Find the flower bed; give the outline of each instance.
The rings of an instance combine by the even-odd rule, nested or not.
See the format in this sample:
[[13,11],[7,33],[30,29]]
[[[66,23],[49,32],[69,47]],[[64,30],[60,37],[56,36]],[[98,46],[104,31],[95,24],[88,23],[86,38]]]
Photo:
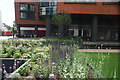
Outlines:
[[1,67],[0,68],[1,78],[4,79],[8,77],[10,73],[11,73],[17,69],[19,67],[25,62],[29,59],[20,59],[6,58],[0,58],[0,60],[2,63]]
[[[1,57],[25,59],[30,59],[30,61],[23,66],[18,69],[14,72],[14,76],[11,76],[10,74],[9,78],[21,78],[19,79],[28,78],[48,78],[52,79],[53,78],[57,79],[66,78],[98,78],[98,76],[91,68],[88,63],[89,62],[91,61],[90,58],[77,52],[77,50],[80,48],[74,43],[71,44],[73,45],[68,45],[63,43],[65,42],[58,41],[56,45],[54,39],[53,41],[49,40],[23,40],[25,39],[21,40],[21,39],[19,40],[15,39],[17,40],[13,40],[3,41],[3,48],[2,53],[3,53]],[[44,43],[46,44],[43,44]]]
[[[98,77],[98,75],[92,71],[92,70],[87,63],[87,62],[91,60],[86,56],[85,55],[81,57],[80,53],[76,53],[75,49],[73,47],[65,46],[51,46],[53,47],[49,47],[49,51],[47,52],[39,52],[39,57],[35,58],[36,59],[32,58],[31,57],[31,61],[27,63],[27,64],[20,68],[19,69],[16,73],[20,75],[16,77],[21,79],[26,78],[33,78],[42,79],[40,78],[44,79],[47,78],[54,79],[52,78],[56,79],[71,78],[94,78]],[[35,57],[38,56],[37,54]]]

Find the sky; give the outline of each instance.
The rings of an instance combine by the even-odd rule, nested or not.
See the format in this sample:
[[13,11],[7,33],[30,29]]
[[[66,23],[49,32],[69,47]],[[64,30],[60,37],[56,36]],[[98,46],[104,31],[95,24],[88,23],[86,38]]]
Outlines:
[[0,0],[0,7],[1,15],[0,15],[2,19],[2,23],[6,23],[8,25],[12,27],[13,25],[13,21],[15,21],[15,17],[14,4],[14,0]]

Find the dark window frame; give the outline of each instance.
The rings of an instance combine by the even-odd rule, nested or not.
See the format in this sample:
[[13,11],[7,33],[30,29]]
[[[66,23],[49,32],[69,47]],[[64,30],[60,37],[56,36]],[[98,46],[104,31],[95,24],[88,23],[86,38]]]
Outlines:
[[103,5],[118,5],[120,3],[118,2],[103,2]]
[[[35,20],[35,6],[36,5],[32,4],[20,3],[20,8],[19,6],[20,12],[20,19],[28,19]],[[21,5],[24,4],[29,5],[27,7],[29,8],[26,10],[21,10]],[[26,18],[22,18],[21,16],[21,13],[26,13]],[[30,5],[33,5],[34,6],[34,10],[30,10]]]
[[104,0],[103,5],[115,5],[119,4],[120,1],[116,2],[118,1],[111,2],[114,0],[108,1],[110,0],[106,1],[108,0]]

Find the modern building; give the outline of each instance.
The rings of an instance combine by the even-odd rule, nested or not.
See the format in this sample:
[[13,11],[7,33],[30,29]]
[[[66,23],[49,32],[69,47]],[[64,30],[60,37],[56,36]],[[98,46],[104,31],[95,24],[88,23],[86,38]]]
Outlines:
[[58,33],[57,32],[56,26],[52,25],[50,21],[52,14],[57,13],[61,13],[59,12],[64,10],[72,15],[72,21],[71,25],[69,29],[69,36],[81,36],[84,40],[97,41],[118,41],[120,33],[119,34],[120,26],[119,22],[120,14],[120,3],[118,0],[115,2],[108,2],[112,0],[102,0],[101,2],[97,2],[101,0],[77,0],[75,1],[71,0],[71,2],[69,2],[70,0],[69,1],[61,2],[54,1],[54,2],[15,2],[15,18],[18,30],[20,35],[24,37],[31,37],[33,36],[42,37],[46,35],[52,36],[50,35]]

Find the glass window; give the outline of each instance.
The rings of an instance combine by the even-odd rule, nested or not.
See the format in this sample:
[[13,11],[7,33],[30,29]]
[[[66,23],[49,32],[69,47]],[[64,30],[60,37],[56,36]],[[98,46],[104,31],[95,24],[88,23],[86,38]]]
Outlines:
[[104,2],[119,2],[119,0],[104,0]]
[[102,4],[118,4],[118,3],[120,0],[104,0],[104,3]]
[[25,19],[27,18],[27,14],[23,12],[20,13],[20,18]]
[[28,10],[28,5],[26,4],[20,4],[20,10]]
[[49,15],[50,15],[50,8],[46,8],[46,14]]
[[49,6],[49,2],[41,2],[40,5],[42,7],[48,7]]
[[35,9],[34,5],[29,5],[29,10],[31,11],[35,11]]

